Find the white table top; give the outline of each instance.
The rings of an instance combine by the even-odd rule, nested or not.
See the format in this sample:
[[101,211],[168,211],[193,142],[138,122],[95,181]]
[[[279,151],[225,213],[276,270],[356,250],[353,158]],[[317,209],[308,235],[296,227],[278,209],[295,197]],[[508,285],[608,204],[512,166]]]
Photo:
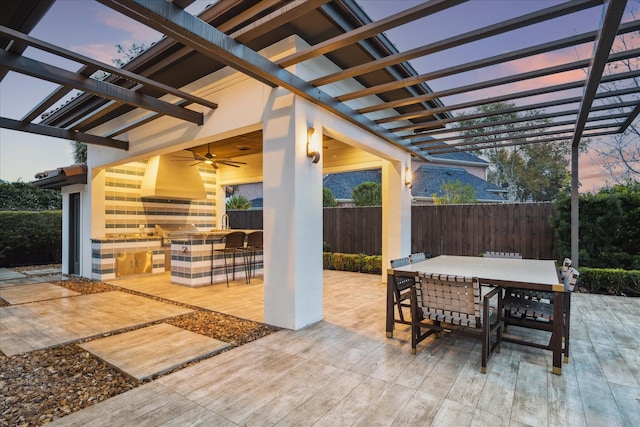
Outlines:
[[562,289],[558,287],[554,290],[564,290],[564,286],[559,281],[555,261],[551,260],[543,260],[477,257],[441,255],[433,258],[393,269],[397,271],[444,274],[479,278],[484,283],[506,284],[510,283],[515,285],[524,283],[547,286],[561,286]]

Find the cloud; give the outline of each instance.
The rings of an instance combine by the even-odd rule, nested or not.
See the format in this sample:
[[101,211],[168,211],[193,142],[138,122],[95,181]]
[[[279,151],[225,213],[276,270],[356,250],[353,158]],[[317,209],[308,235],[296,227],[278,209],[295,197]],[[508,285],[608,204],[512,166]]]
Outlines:
[[69,49],[94,59],[100,61],[109,65],[113,65],[112,59],[118,57],[117,50],[113,43],[96,43],[92,44],[87,44],[72,46]]
[[580,192],[596,192],[601,188],[611,183],[611,175],[602,167],[602,159],[599,154],[596,153],[592,146],[598,143],[597,142],[593,142],[588,152],[580,155],[579,162],[579,180],[581,184]]
[[115,29],[127,34],[126,39],[120,43],[129,45],[133,43],[148,45],[160,39],[161,35],[160,33],[150,28],[114,11],[108,10],[106,11],[101,11],[96,18],[99,22],[107,26],[107,27]]

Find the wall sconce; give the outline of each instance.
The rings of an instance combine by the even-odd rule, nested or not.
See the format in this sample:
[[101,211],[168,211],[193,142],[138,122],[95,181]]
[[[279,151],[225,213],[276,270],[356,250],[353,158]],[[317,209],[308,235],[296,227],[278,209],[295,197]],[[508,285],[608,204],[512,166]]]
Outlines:
[[307,143],[306,147],[307,153],[307,157],[312,158],[312,163],[317,163],[320,159],[320,151],[316,148],[316,144],[314,144],[313,136],[315,131],[313,127],[309,127],[307,135]]
[[404,179],[405,185],[411,188],[412,184],[412,172],[409,166],[406,166],[405,168],[405,172]]

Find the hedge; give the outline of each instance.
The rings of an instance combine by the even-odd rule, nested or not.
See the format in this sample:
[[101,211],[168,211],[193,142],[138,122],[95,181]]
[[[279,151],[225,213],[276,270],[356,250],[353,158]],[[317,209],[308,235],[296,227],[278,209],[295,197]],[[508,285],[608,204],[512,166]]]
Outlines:
[[61,239],[62,235],[62,211],[0,211],[0,266],[5,267],[24,265],[33,265],[55,263],[61,263],[62,245]]
[[627,270],[608,268],[600,269],[596,268],[580,267],[579,285],[585,288],[590,292],[595,293],[605,293],[614,295],[635,296],[640,296],[640,270]]
[[375,274],[381,274],[382,270],[381,266],[382,262],[382,257],[378,255],[351,254],[337,253],[323,252],[323,268],[327,269]]

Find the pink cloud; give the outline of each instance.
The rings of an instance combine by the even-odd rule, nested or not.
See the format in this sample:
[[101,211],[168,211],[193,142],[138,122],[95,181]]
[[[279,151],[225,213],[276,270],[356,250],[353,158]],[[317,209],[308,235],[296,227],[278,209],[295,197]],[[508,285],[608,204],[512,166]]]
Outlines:
[[[580,191],[581,193],[592,192],[596,192],[601,188],[612,183],[611,175],[602,167],[602,159],[591,146],[588,152],[580,155],[579,162],[579,180],[581,184]],[[592,142],[593,146],[598,142]]]
[[131,19],[110,10],[98,13],[97,20],[107,26],[107,27],[115,29],[127,34],[126,39],[121,41],[121,44],[125,45],[129,45],[133,43],[140,44],[144,43],[144,44],[148,45],[160,39],[161,35],[160,33]]
[[113,43],[96,43],[92,44],[88,44],[73,46],[69,49],[109,65],[113,65],[112,59],[118,57],[117,50]]

